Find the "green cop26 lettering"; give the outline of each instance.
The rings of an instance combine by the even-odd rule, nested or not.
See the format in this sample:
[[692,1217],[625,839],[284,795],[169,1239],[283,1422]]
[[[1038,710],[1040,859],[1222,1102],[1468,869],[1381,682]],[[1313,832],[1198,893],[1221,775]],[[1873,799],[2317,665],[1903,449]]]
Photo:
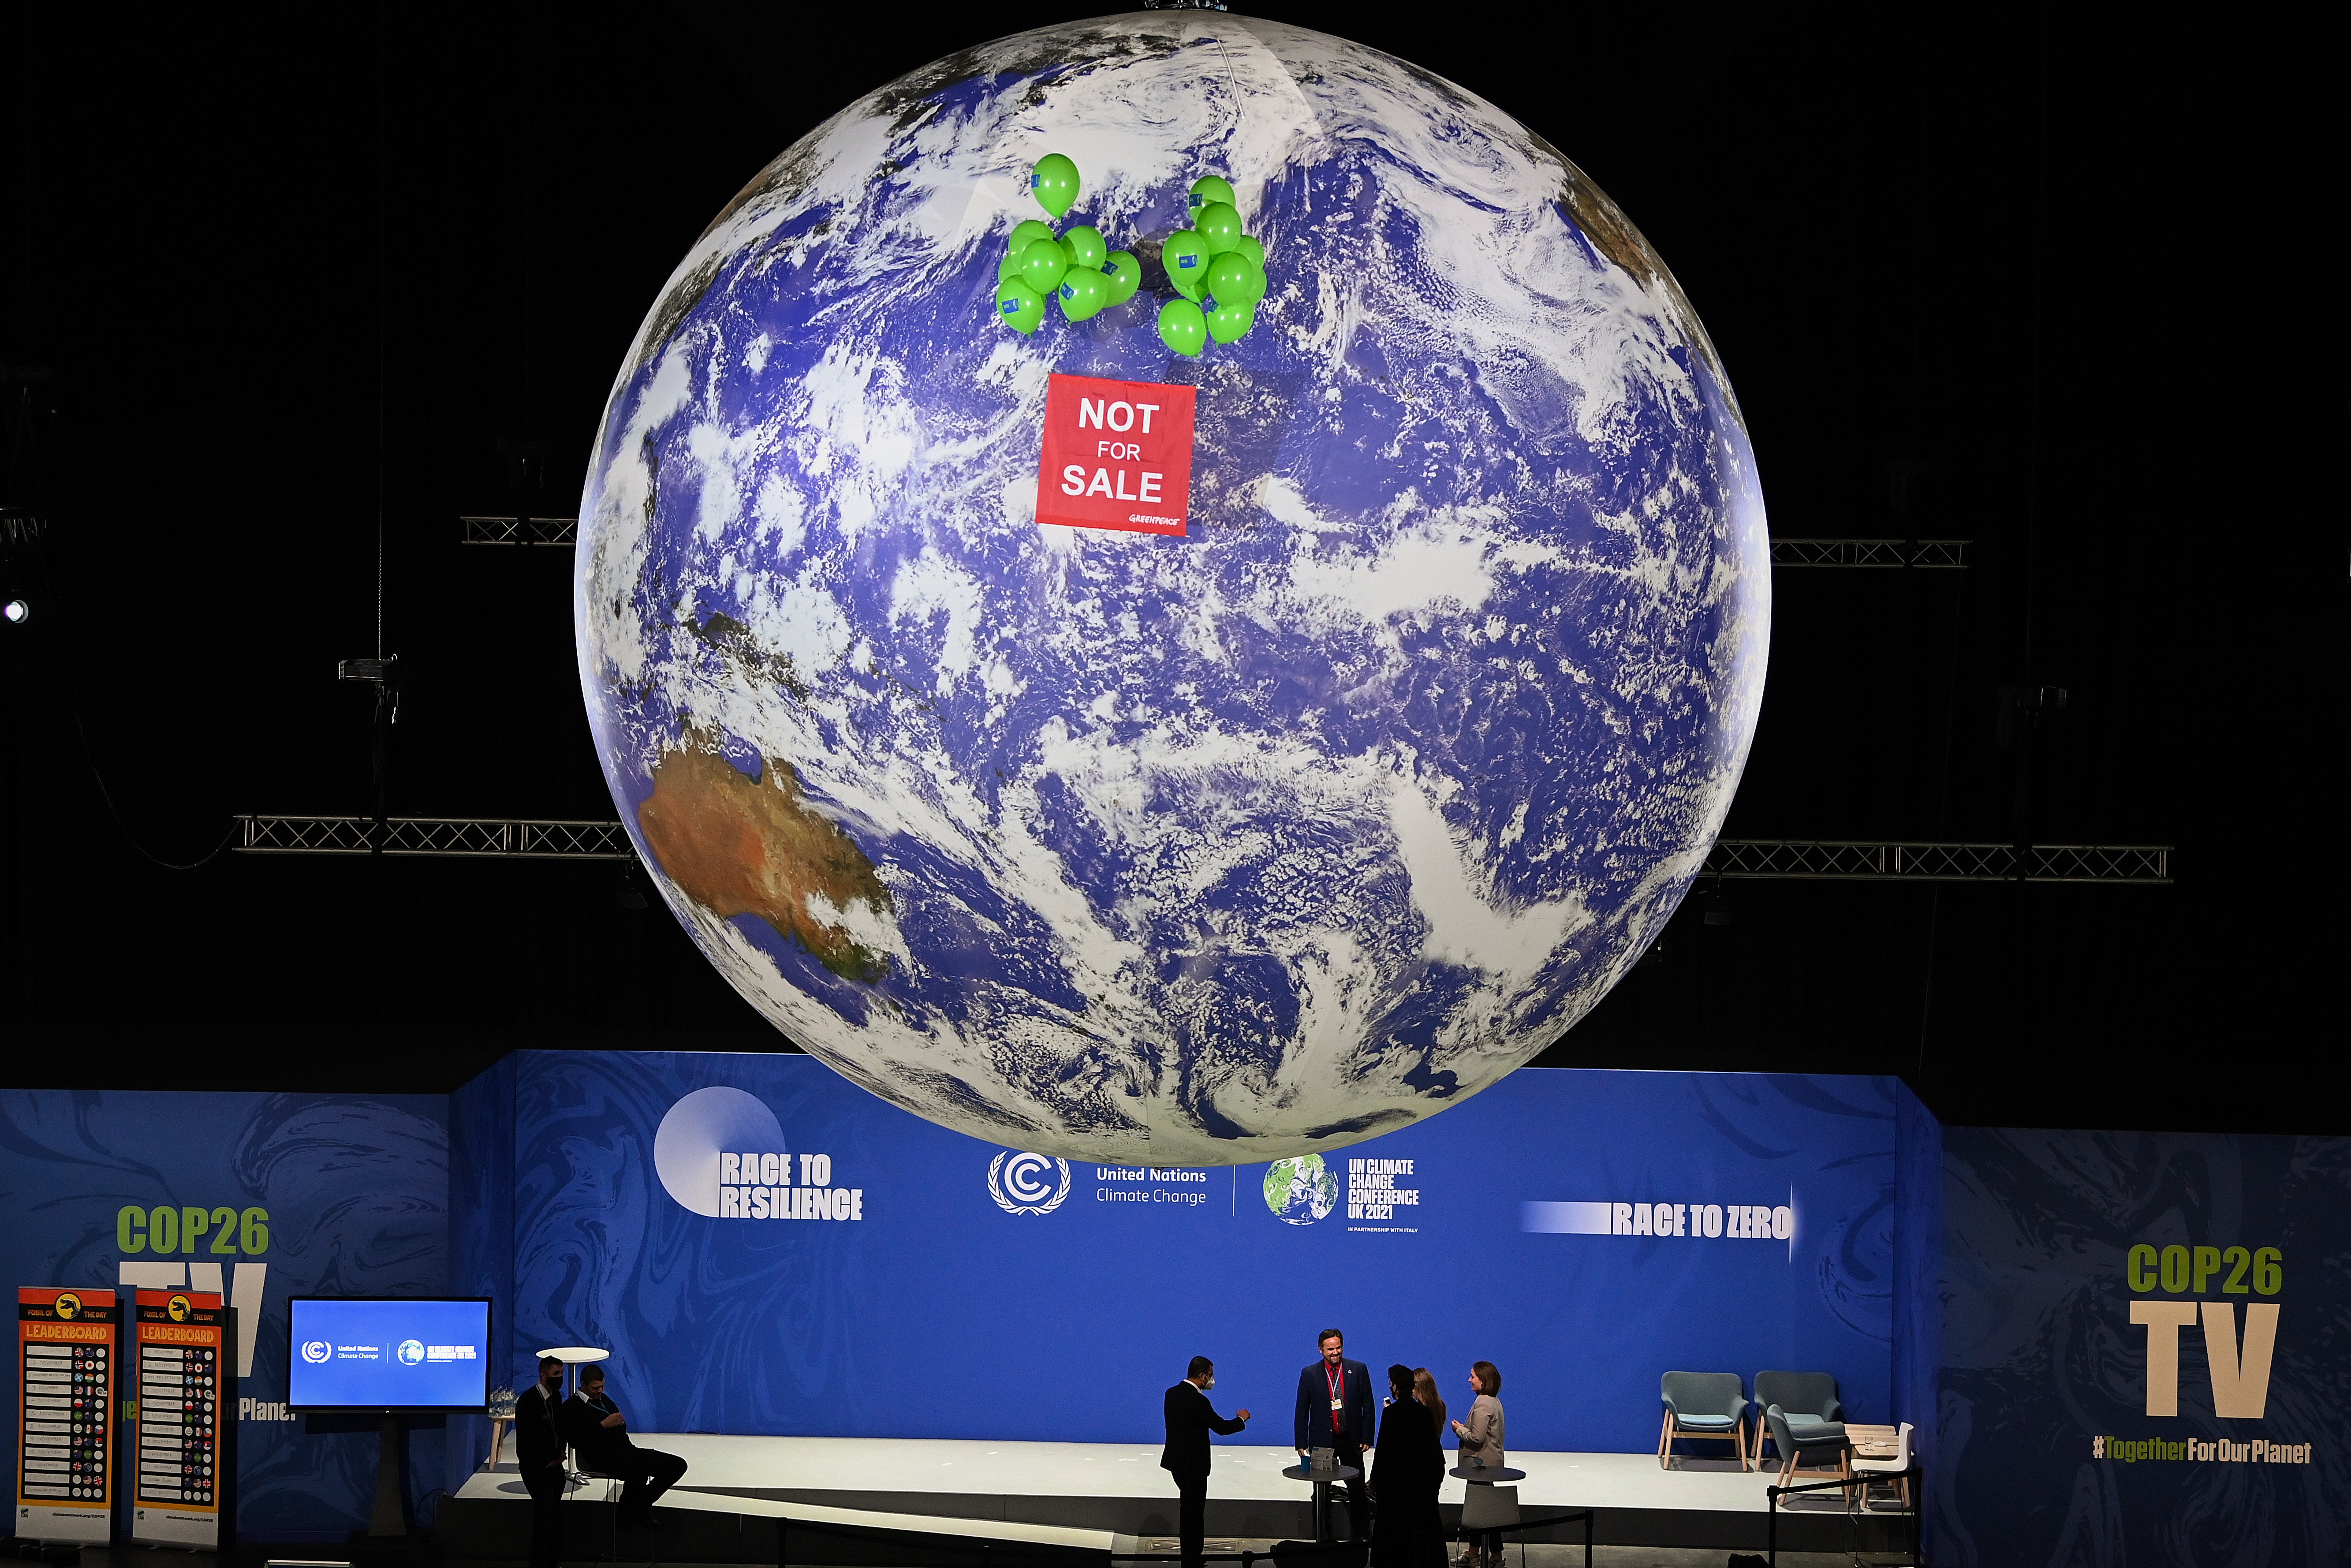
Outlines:
[[2170,1245],[2162,1248],[2142,1243],[2130,1249],[2126,1267],[2126,1284],[2133,1293],[2205,1294],[2215,1276],[2224,1276],[2219,1289],[2221,1294],[2279,1294],[2283,1286],[2282,1251],[2275,1248],[2260,1248]]
[[124,1254],[180,1252],[255,1256],[266,1252],[269,1244],[268,1210],[257,1207],[157,1206],[152,1209],[131,1204],[118,1212],[117,1233],[119,1249]]

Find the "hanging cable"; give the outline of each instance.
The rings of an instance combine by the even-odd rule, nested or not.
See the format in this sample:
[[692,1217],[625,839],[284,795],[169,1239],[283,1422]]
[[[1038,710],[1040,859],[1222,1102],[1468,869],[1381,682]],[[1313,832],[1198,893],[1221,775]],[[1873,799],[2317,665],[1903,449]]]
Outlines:
[[387,79],[388,28],[384,6],[380,5],[378,65],[378,181],[377,377],[375,549],[375,653],[378,660],[384,658],[384,600],[385,558],[387,292],[388,212]]
[[176,862],[164,860],[145,847],[124,820],[103,777],[81,716],[79,706],[68,695],[66,702],[83,747],[86,763],[109,815],[130,846],[140,855],[160,869],[173,872],[193,872],[207,864],[226,849],[236,833],[237,824],[233,817],[225,833],[208,852],[193,862]]
[[[68,710],[82,748],[85,763],[110,821],[134,852],[158,868],[172,872],[193,872],[209,863],[227,848],[238,831],[234,816],[221,839],[206,853],[193,861],[183,862],[166,860],[147,848],[124,818],[107,782],[83,718],[81,707],[70,681],[58,681],[56,689]],[[62,612],[57,618],[66,627],[75,624],[70,600],[60,592],[44,563],[35,562],[35,571],[40,592]]]

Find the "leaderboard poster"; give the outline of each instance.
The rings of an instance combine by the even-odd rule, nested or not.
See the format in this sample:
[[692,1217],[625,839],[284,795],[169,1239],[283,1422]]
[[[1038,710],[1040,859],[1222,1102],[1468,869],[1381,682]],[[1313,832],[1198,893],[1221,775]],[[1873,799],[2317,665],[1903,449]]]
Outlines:
[[218,1293],[141,1289],[136,1292],[133,1347],[137,1361],[137,1441],[131,1537],[135,1543],[211,1550],[219,1544],[223,1498],[234,1474],[224,1376],[230,1318]]
[[115,1291],[27,1286],[19,1289],[19,1426],[16,1536],[17,1540],[107,1543],[114,1495],[110,1416],[114,1407],[118,1321]]

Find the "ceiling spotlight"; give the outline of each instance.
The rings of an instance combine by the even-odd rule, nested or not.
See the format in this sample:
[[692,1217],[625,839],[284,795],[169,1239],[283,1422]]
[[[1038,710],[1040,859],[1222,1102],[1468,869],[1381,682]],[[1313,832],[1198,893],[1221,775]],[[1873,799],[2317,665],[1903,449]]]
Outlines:
[[0,606],[0,615],[12,623],[23,623],[29,618],[30,611],[29,603],[22,599],[15,599],[7,601],[4,606]]

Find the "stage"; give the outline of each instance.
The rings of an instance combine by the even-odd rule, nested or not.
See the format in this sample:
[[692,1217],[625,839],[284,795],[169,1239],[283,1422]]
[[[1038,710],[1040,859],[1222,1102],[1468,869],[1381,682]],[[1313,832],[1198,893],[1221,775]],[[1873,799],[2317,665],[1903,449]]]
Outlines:
[[[643,1434],[638,1445],[684,1457],[691,1468],[665,1501],[694,1539],[663,1543],[669,1561],[778,1562],[775,1519],[838,1531],[895,1533],[904,1546],[927,1537],[946,1552],[954,1540],[991,1542],[996,1560],[1098,1558],[1157,1548],[1139,1542],[1175,1534],[1176,1496],[1154,1445]],[[1761,1550],[1771,1471],[1740,1471],[1733,1460],[1677,1458],[1675,1470],[1661,1470],[1654,1454],[1512,1452],[1509,1462],[1528,1473],[1517,1489],[1525,1512],[1592,1508],[1597,1543]],[[1207,1516],[1210,1536],[1247,1540],[1311,1539],[1310,1488],[1279,1473],[1298,1461],[1291,1448],[1218,1445],[1215,1451]],[[455,1555],[516,1557],[528,1531],[527,1495],[510,1463],[478,1471],[443,1506],[441,1535]],[[1835,1491],[1782,1502],[1779,1543],[1793,1551],[1893,1550],[1908,1539],[1908,1519],[1881,1486],[1876,1505],[1852,1519]],[[1582,1542],[1581,1521],[1527,1535],[1528,1541]],[[1449,1522],[1457,1514],[1466,1484],[1448,1478],[1439,1497]],[[602,1516],[601,1483],[574,1495],[572,1504]],[[580,1522],[566,1532],[583,1548],[609,1524]],[[867,1561],[911,1561],[884,1552]],[[794,1561],[829,1560],[794,1551]]]

